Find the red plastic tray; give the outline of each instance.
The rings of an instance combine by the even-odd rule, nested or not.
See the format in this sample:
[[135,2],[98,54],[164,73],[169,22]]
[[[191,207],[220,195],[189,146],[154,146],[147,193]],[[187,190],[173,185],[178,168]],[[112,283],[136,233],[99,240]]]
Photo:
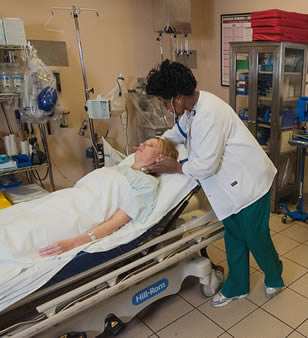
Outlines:
[[253,40],[256,41],[261,40],[276,41],[280,42],[282,41],[300,43],[308,43],[308,37],[299,36],[295,36],[291,34],[284,34],[284,35],[265,33],[257,33],[253,32]]
[[270,9],[272,10],[266,10],[257,12],[253,12],[251,15],[252,20],[257,19],[276,18],[299,20],[306,22],[308,22],[308,15],[306,14],[301,13],[291,12],[275,9]]
[[264,19],[255,19],[251,20],[251,25],[253,28],[256,27],[261,27],[265,26],[270,27],[277,26],[288,27],[292,27],[308,29],[308,20],[307,22],[300,20],[291,19],[287,18],[268,18]]
[[269,34],[288,35],[293,35],[300,36],[307,39],[308,41],[308,29],[299,28],[289,27],[273,26],[275,27],[254,27],[253,29],[253,33],[262,33]]

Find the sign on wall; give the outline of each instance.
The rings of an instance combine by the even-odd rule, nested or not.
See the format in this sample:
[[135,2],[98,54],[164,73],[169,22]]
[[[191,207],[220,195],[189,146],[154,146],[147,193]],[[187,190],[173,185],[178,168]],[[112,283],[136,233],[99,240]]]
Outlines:
[[226,14],[221,15],[221,86],[229,86],[230,58],[230,42],[247,41],[252,41],[251,17],[250,13],[246,13],[242,14]]

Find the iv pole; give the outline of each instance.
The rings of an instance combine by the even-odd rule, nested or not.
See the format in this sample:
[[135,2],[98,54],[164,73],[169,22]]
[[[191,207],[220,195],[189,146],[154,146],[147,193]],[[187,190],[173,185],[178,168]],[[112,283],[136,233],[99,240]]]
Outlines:
[[[72,6],[71,8],[61,7],[55,7],[51,8],[51,14],[54,15],[54,10],[67,10],[71,11],[75,24],[79,54],[82,71],[84,85],[85,101],[86,103],[89,98],[89,92],[94,93],[94,88],[88,89],[87,80],[84,61],[82,46],[80,36],[78,17],[82,11],[92,11],[96,12],[96,15],[99,16],[98,10],[94,9],[84,8],[80,8],[76,6]],[[97,144],[97,136],[95,136],[93,118],[88,117],[90,132],[91,141],[93,150],[93,155],[94,167],[97,168],[99,167],[99,162]]]

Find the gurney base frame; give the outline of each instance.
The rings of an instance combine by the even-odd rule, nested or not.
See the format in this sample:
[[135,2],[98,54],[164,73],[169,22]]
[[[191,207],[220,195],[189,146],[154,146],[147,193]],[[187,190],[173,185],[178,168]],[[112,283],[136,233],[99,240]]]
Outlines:
[[[110,298],[106,299],[102,302],[84,312],[78,314],[68,322],[63,322],[55,327],[48,329],[48,335],[55,337],[69,331],[93,331],[100,333],[104,331],[105,325],[105,320],[110,313],[115,314],[122,322],[127,323],[137,315],[142,310],[152,303],[167,296],[175,294],[180,290],[182,283],[187,276],[194,276],[200,278],[201,285],[206,285],[207,289],[212,291],[212,295],[220,288],[222,281],[218,279],[213,269],[210,260],[195,254],[183,261],[134,285]],[[35,337],[46,337],[46,333],[43,332]]]
[[[212,264],[208,258],[199,256],[199,251],[215,241],[223,237],[223,227],[207,235],[208,232],[222,223],[218,222],[204,227],[200,230],[162,249],[145,257],[138,260],[135,265],[148,261],[156,255],[157,259],[155,264],[144,270],[137,271],[115,285],[109,282],[114,279],[113,273],[102,277],[110,286],[71,306],[57,312],[56,308],[64,296],[37,307],[39,313],[47,315],[42,321],[27,328],[23,327],[8,334],[17,337],[42,337],[57,336],[69,331],[94,331],[99,333],[104,331],[106,318],[111,314],[116,315],[122,322],[128,322],[146,307],[157,300],[178,292],[184,279],[188,276],[194,276],[200,279],[202,293],[208,296],[215,294],[219,289],[222,283],[223,275],[214,270]],[[173,236],[180,231],[185,231],[198,226],[206,219],[213,219],[212,214],[208,214],[182,226],[182,230],[178,229],[161,237]],[[66,294],[68,299],[76,293],[74,292]],[[128,268],[129,264],[116,272]],[[181,251],[173,250],[182,247]],[[95,283],[100,282],[99,278]],[[92,282],[87,284],[91,286]]]

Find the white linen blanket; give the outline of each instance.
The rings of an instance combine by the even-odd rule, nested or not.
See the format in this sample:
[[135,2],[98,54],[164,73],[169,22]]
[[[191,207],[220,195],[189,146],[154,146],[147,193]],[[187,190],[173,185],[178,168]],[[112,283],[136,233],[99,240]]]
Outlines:
[[[0,211],[0,311],[39,288],[43,285],[82,250],[89,252],[107,251],[117,246],[130,242],[154,225],[186,195],[187,195],[197,183],[192,179],[181,174],[163,175],[159,178],[160,182],[157,203],[152,213],[144,224],[139,224],[132,221],[127,224],[112,234],[102,239],[89,243],[57,256],[43,257],[38,256],[38,249],[61,239],[69,238],[86,231],[112,215],[117,208],[119,199],[124,199],[128,196],[130,189],[129,183],[123,175],[111,168],[103,168],[95,171],[80,180],[73,188],[61,190],[37,200],[19,204]],[[127,163],[132,162],[132,156],[123,161]]]

